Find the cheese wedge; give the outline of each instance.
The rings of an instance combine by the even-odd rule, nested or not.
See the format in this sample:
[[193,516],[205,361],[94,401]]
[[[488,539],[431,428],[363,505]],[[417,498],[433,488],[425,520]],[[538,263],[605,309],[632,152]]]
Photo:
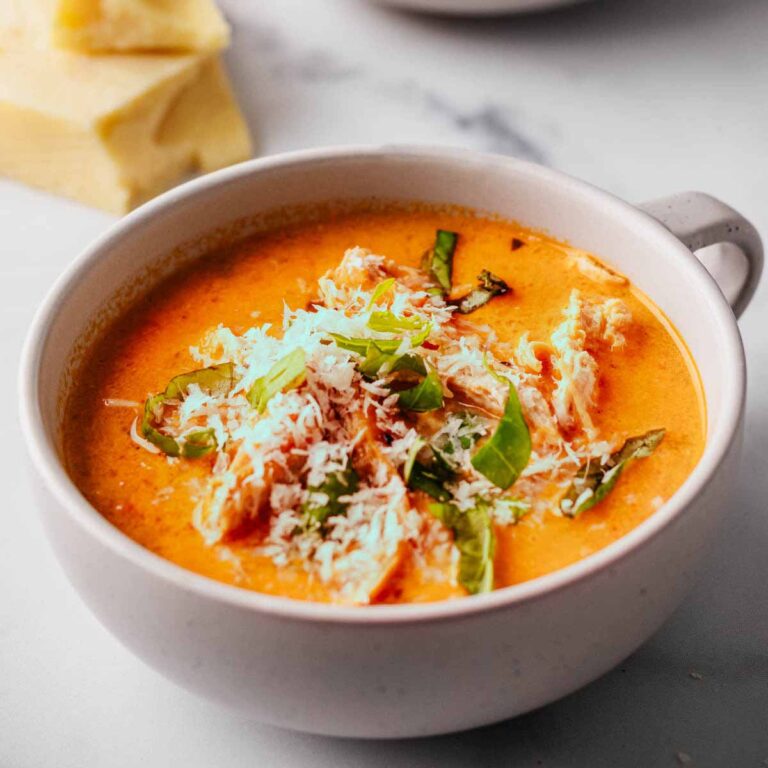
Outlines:
[[56,0],[0,0],[0,49],[6,49],[10,47],[25,48],[34,47],[43,49],[50,47],[53,29],[53,20]]
[[54,43],[65,48],[88,52],[115,51],[214,51],[228,46],[230,34],[228,26],[212,0],[58,0],[54,21],[53,34]]
[[127,55],[84,56],[57,51],[0,51],[0,174],[118,213],[126,211],[179,181],[186,174],[211,171],[250,157],[251,140],[218,56],[176,55],[131,56]]
[[5,48],[14,37],[24,47],[50,48],[59,47],[87,53],[118,52],[212,52],[225,48],[229,44],[230,32],[228,25],[212,0],[0,0],[0,44]]

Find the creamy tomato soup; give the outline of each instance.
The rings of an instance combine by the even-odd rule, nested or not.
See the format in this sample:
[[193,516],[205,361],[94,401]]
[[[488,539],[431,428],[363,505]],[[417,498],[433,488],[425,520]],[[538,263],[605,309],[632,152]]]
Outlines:
[[342,213],[269,231],[175,273],[116,321],[86,358],[67,410],[65,445],[69,472],[90,502],[112,523],[146,548],[192,571],[245,588],[299,599],[352,603],[431,601],[484,592],[535,578],[588,556],[633,529],[668,499],[688,476],[704,449],[705,416],[698,374],[682,339],[648,298],[597,258],[514,224],[459,212],[418,208]]

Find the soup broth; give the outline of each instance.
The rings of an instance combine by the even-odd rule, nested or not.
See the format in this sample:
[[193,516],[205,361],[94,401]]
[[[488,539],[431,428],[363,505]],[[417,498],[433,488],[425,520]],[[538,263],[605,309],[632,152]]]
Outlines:
[[[175,273],[119,318],[90,351],[66,410],[65,451],[69,472],[90,503],[127,536],[163,558],[210,578],[260,592],[307,600],[354,603],[434,601],[517,584],[563,567],[606,547],[654,513],[682,484],[704,451],[705,419],[701,388],[693,361],[678,333],[647,297],[596,258],[516,224],[461,212],[421,208],[344,213],[268,231]],[[178,381],[179,374],[205,369],[210,373]]]

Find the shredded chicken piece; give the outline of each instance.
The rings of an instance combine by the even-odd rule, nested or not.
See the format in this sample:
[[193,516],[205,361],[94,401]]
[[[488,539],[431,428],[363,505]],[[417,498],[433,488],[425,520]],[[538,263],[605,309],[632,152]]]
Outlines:
[[349,438],[355,441],[355,446],[352,457],[353,465],[358,474],[364,477],[387,478],[397,473],[384,452],[381,433],[376,423],[375,415],[368,411],[360,404],[354,406],[342,415],[342,420]]
[[253,523],[268,506],[271,488],[279,471],[279,465],[273,462],[261,465],[259,473],[254,466],[249,452],[241,445],[235,452],[226,470],[212,474],[204,496],[195,509],[193,523],[203,536],[207,544],[214,544],[236,535],[247,527],[249,523]]
[[379,563],[379,568],[378,577],[370,580],[362,586],[362,591],[367,597],[366,603],[376,603],[382,595],[388,590],[393,580],[400,571],[404,563],[411,552],[411,548],[407,541],[400,541],[394,554],[387,557]]
[[[399,541],[393,553],[385,548],[375,551],[372,555],[365,553],[366,563],[361,559],[359,573],[346,576],[343,582],[337,584],[337,589],[344,601],[353,604],[371,604],[377,602],[382,595],[389,589],[394,578],[400,571],[403,564],[411,551],[409,544],[405,541]],[[350,556],[354,558],[354,550]]]
[[524,383],[517,387],[518,396],[527,422],[532,432],[532,441],[535,448],[540,452],[550,450],[555,446],[559,445],[561,438],[558,428],[558,423],[549,402],[538,386],[532,383]]
[[317,413],[317,403],[310,395],[293,393],[280,399],[280,413],[269,412],[262,420],[262,443],[256,443],[246,436],[232,442],[232,446],[218,458],[204,496],[195,509],[193,523],[210,545],[238,536],[247,531],[270,506],[270,495],[274,484],[286,482],[303,466],[304,458],[301,453],[323,438],[322,416]]
[[[352,463],[359,476],[372,478],[374,487],[396,489],[399,501],[394,508],[394,513],[403,536],[407,527],[407,519],[413,511],[404,481],[384,450],[385,445],[381,431],[376,422],[375,415],[363,407],[356,407],[346,412],[342,418],[349,437],[355,441],[355,447],[352,454]],[[390,578],[395,573],[407,554],[409,547],[404,539],[400,539],[396,551],[377,560],[377,568],[370,571],[363,584],[359,584],[356,591],[359,599],[360,593],[366,593],[370,602],[385,589]]]
[[[463,319],[462,333],[454,344],[446,346],[436,362],[437,367],[457,401],[469,405],[497,418],[502,416],[509,392],[508,386],[489,372],[484,359],[485,351],[467,341],[467,321]],[[558,443],[561,438],[553,411],[546,397],[547,386],[542,376],[542,364],[531,351],[530,355],[538,364],[538,370],[528,371],[515,360],[507,361],[508,371],[515,385],[526,420],[532,432],[533,443],[540,451]],[[521,339],[528,350],[550,350],[549,346],[540,342],[529,342],[526,335]],[[474,337],[482,337],[487,335],[476,330]]]
[[621,285],[627,285],[629,281],[626,277],[618,273],[587,252],[574,248],[564,248],[568,256],[569,262],[573,265],[585,276],[594,281],[606,284]]
[[595,439],[596,433],[590,410],[594,405],[597,393],[598,373],[596,360],[591,353],[602,344],[608,344],[611,349],[622,347],[626,341],[622,331],[631,321],[631,313],[619,299],[609,299],[600,303],[583,300],[578,290],[571,292],[569,304],[564,313],[566,320],[552,333],[551,340],[553,351],[552,361],[556,384],[552,399],[554,411],[561,428],[568,430],[580,427],[589,439]]
[[600,319],[601,327],[600,337],[609,344],[612,350],[624,347],[627,342],[623,332],[632,322],[632,316],[630,311],[620,299],[612,298],[602,302]]
[[541,342],[531,342],[527,331],[520,336],[515,352],[515,359],[520,366],[529,372],[538,374],[542,372],[543,368],[542,362],[536,352],[549,351],[549,346]]

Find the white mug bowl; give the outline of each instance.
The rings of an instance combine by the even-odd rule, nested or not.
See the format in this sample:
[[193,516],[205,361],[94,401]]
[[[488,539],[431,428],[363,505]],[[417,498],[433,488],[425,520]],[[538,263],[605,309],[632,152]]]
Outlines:
[[[748,269],[732,291],[736,311],[745,308],[762,268],[762,244],[750,224],[727,206],[701,193],[688,193],[646,206],[657,218],[606,193],[554,171],[513,159],[444,149],[386,147],[325,149],[258,159],[185,184],[131,213],[73,262],[40,307],[26,343],[21,372],[21,420],[32,462],[38,474],[39,507],[51,542],[70,580],[94,613],[128,648],[172,680],[265,722],[315,733],[363,737],[407,737],[448,732],[491,723],[544,705],[595,679],[635,650],[664,621],[688,589],[725,508],[740,443],[745,391],[745,360],[734,313],[716,283],[689,249],[729,240],[746,252]],[[424,605],[349,607],[315,604],[269,596],[226,585],[185,570],[149,552],[118,531],[88,504],[63,469],[60,439],[61,407],[76,361],[99,322],[114,309],[116,297],[144,290],[171,268],[167,255],[176,250],[175,263],[195,256],[234,232],[247,235],[251,215],[295,204],[371,198],[457,204],[499,214],[545,231],[605,258],[653,298],[685,337],[700,370],[708,408],[708,434],[704,455],[686,482],[662,508],[625,536],[590,557],[535,580],[471,598]]]

